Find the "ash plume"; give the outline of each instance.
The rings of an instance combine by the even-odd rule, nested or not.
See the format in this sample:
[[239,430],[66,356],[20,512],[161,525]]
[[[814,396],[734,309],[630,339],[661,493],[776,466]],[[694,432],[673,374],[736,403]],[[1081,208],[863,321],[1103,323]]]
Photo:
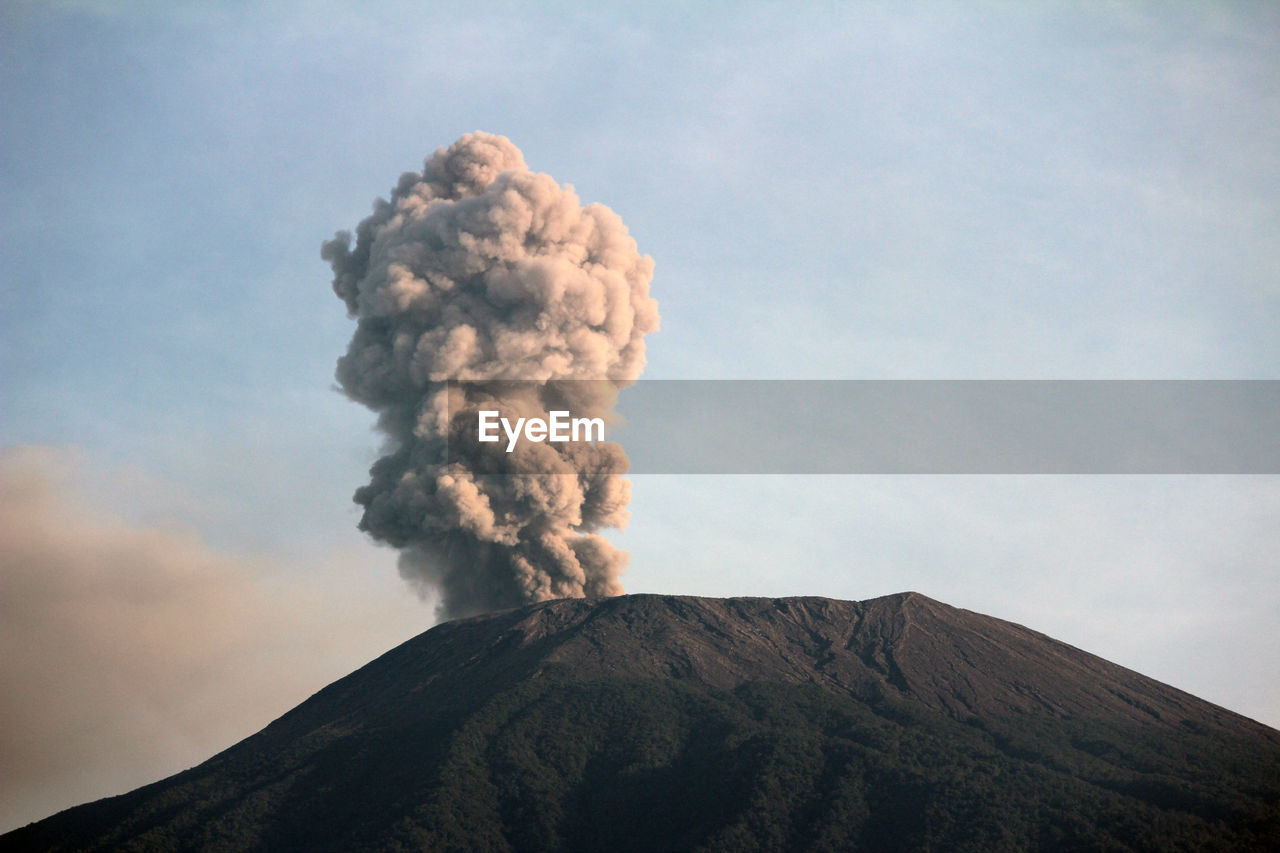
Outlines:
[[[339,360],[336,375],[345,394],[375,411],[388,446],[353,499],[364,508],[360,529],[400,550],[401,575],[440,594],[440,614],[447,618],[559,597],[599,597],[619,594],[628,555],[592,531],[626,525],[630,490],[627,455],[615,443],[525,444],[509,454],[494,445],[450,444],[479,407],[527,417],[567,403],[576,415],[609,418],[618,391],[637,378],[644,365],[644,335],[658,328],[657,302],[648,295],[653,260],[641,254],[619,217],[601,204],[582,205],[571,188],[528,169],[519,150],[506,138],[476,131],[428,157],[421,173],[403,174],[388,200],[379,199],[353,235],[341,231],[321,249],[334,272],[333,288],[358,323],[346,354]],[[545,385],[550,380],[596,380]]]

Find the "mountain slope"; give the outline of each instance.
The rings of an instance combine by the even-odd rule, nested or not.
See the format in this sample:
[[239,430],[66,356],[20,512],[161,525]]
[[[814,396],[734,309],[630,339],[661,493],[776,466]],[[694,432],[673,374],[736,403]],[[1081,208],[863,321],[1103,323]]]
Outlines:
[[0,838],[3,849],[455,849],[459,850],[1280,849],[1280,732],[1017,625],[905,593],[861,603],[814,598],[722,599],[640,595],[598,601],[561,600],[439,625],[326,688],[260,732],[193,769],[128,794],[80,806]]

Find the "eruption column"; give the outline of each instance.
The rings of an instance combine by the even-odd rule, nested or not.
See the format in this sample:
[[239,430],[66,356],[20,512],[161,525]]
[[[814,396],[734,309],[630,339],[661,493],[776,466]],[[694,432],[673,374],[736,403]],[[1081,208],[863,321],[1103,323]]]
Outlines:
[[[617,392],[638,377],[644,365],[644,335],[658,328],[657,302],[648,295],[653,261],[640,253],[619,217],[601,204],[582,205],[572,189],[527,168],[520,151],[505,137],[475,132],[427,158],[422,172],[402,175],[389,200],[379,199],[353,235],[341,231],[321,249],[334,272],[333,287],[358,325],[335,374],[345,394],[375,411],[388,445],[354,500],[364,508],[360,529],[400,549],[400,572],[422,588],[439,590],[441,615],[449,618],[551,598],[617,596],[628,556],[592,531],[626,525],[629,496],[626,455],[617,444],[523,444],[509,455],[493,444],[449,443],[481,407],[519,416],[543,416],[553,404],[578,416],[609,418]],[[545,385],[548,380],[595,380]]]

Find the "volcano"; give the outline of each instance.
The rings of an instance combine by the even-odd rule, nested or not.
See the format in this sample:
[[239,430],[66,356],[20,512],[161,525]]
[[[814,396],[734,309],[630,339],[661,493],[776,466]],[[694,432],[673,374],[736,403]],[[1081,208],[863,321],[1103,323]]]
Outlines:
[[192,769],[126,794],[70,809],[0,837],[4,850],[703,850],[1280,850],[1280,732],[1021,626],[907,593],[860,602],[815,598],[708,598],[636,594],[600,600],[562,599],[438,625],[317,693],[259,732]]

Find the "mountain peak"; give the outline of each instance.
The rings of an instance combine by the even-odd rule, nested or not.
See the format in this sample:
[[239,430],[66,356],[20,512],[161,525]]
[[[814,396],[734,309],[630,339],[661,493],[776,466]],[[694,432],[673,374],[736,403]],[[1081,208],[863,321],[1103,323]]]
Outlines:
[[1105,715],[1163,725],[1249,724],[1237,715],[1018,624],[953,607],[912,590],[858,602],[817,597],[729,598],[636,594],[601,600],[561,599],[442,625],[413,641],[425,643],[436,633],[483,631],[493,636],[486,648],[498,659],[502,650],[526,664],[570,666],[581,678],[626,674],[631,677],[687,679],[728,691],[750,681],[818,684],[829,690],[867,700],[887,698],[915,701],[959,719],[1024,713],[1063,716]]

